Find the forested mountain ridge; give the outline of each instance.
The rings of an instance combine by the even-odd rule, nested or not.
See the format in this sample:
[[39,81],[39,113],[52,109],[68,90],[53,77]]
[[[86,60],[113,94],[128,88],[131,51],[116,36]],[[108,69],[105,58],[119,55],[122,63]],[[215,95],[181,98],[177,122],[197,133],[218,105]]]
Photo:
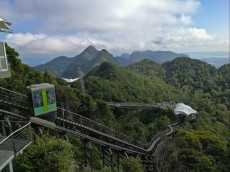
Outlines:
[[84,78],[87,91],[93,97],[97,99],[102,99],[106,101],[115,101],[122,102],[126,101],[137,102],[143,102],[147,103],[152,102],[160,102],[164,100],[170,100],[170,95],[173,94],[175,90],[170,86],[165,83],[162,79],[155,76],[153,81],[146,76],[130,71],[130,69],[117,66],[117,65],[112,64],[105,62],[99,66],[90,71]]
[[159,64],[160,64],[166,61],[169,61],[177,57],[186,56],[188,56],[183,54],[179,54],[169,51],[152,51],[148,50],[144,51],[134,51],[133,53],[129,54],[124,54],[119,57],[112,57],[114,56],[107,51],[108,50],[103,49],[99,51],[92,46],[88,46],[83,52],[78,55],[74,57],[70,58],[63,56],[58,57],[44,64],[39,65],[35,66],[35,70],[43,72],[48,71],[55,75],[55,76],[59,76],[69,78],[73,78],[83,76],[88,72],[94,67],[99,65],[104,62],[108,62],[120,65],[120,66],[124,66],[138,62],[144,59],[150,59],[154,61]]
[[[167,62],[171,61],[179,57],[185,57],[189,58],[189,56],[185,54],[180,54],[169,51],[153,51],[149,50],[141,51],[134,51],[130,54],[125,53],[120,56],[114,57],[107,50],[103,49],[99,51],[92,46],[88,46],[83,52],[78,55],[74,57],[70,58],[63,56],[58,57],[44,64],[39,65],[35,67],[35,70],[43,72],[48,71],[56,76],[68,78],[72,78],[81,77],[88,73],[90,70],[104,62],[108,62],[122,66],[126,66],[131,65],[130,67],[128,68],[133,68],[132,65],[133,64],[137,63],[145,59],[150,60],[158,64],[166,63],[165,66],[167,66]],[[157,69],[161,70],[157,72],[162,76],[164,72],[159,68]],[[195,58],[193,62],[197,61]],[[207,63],[201,63],[202,65]],[[200,82],[195,84],[201,84]],[[171,66],[173,70],[174,67]],[[186,61],[183,62],[186,63]],[[188,66],[191,67],[193,66]]]
[[112,62],[110,63],[115,63],[115,61],[113,57],[108,51],[104,50],[104,49],[100,51],[96,50],[94,46],[88,46],[83,52],[78,55],[74,57],[70,58],[64,56],[58,57],[49,62],[45,64],[39,65],[34,68],[38,71],[45,72],[46,70],[57,76],[65,77],[68,78],[72,78],[79,77],[84,75],[94,67],[101,64],[102,62],[107,61]]
[[145,59],[133,64],[128,65],[126,68],[131,71],[133,72],[142,74],[146,76],[153,77],[157,77],[164,78],[165,76],[166,71],[165,70],[162,65],[159,64],[149,59]]
[[217,71],[215,67],[207,63],[200,60],[183,57],[181,57],[173,60],[169,62],[164,62],[163,66],[166,71],[166,82],[172,84],[180,88],[186,85],[190,85],[190,86],[194,87],[194,89],[202,88],[202,89],[206,90],[212,87],[215,87],[215,84]]

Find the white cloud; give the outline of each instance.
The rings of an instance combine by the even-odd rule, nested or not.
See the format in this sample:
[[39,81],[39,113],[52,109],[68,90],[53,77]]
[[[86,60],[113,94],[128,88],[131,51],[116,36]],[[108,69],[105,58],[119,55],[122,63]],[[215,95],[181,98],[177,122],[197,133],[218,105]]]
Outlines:
[[39,55],[43,54],[43,55],[56,53],[71,52],[75,50],[76,46],[73,42],[69,41],[68,38],[60,36],[48,36],[44,34],[38,34],[24,33],[26,34],[20,33],[16,33],[18,34],[8,34],[6,37],[5,41],[12,45],[18,49],[21,49],[23,54],[32,55]]
[[[217,38],[206,31],[206,29],[196,27],[192,17],[197,11],[200,5],[200,1],[196,0],[115,0],[117,1],[105,0],[96,1],[90,0],[46,0],[45,2],[36,0],[27,0],[13,1],[3,0],[0,9],[3,15],[19,28],[21,33],[17,33],[17,28],[14,29],[15,33],[7,35],[5,39],[17,48],[20,53],[24,55],[55,54],[75,54],[92,44],[99,49],[105,48],[113,52],[128,52],[139,49],[166,50],[183,50],[190,47],[200,49],[204,46],[209,45],[217,46]],[[31,30],[29,33],[23,33],[22,26],[26,28],[27,24]],[[219,43],[222,42],[222,48],[226,48],[230,44],[223,44],[224,40],[219,40]]]

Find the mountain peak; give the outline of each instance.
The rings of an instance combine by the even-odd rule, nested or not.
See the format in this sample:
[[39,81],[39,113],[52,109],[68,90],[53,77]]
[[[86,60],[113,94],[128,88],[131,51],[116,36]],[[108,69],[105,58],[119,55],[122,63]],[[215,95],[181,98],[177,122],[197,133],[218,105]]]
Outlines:
[[76,56],[77,57],[79,58],[79,56],[83,56],[80,58],[82,58],[88,61],[89,60],[90,60],[95,57],[98,53],[99,51],[93,46],[91,45],[87,47],[80,55]]
[[85,51],[89,52],[93,52],[98,51],[93,45],[91,45],[87,47],[83,52]]

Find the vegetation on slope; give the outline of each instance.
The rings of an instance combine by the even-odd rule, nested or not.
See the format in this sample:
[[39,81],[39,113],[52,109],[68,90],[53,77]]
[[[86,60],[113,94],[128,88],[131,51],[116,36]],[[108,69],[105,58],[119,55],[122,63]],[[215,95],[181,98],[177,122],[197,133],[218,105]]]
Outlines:
[[172,87],[168,85],[161,79],[156,77],[152,80],[145,76],[129,71],[129,69],[124,68],[105,62],[99,66],[95,68],[87,74],[85,78],[85,82],[86,88],[89,94],[96,99],[102,99],[109,102],[111,101],[116,102],[145,102],[143,103],[158,102],[172,100],[172,96],[176,90]]

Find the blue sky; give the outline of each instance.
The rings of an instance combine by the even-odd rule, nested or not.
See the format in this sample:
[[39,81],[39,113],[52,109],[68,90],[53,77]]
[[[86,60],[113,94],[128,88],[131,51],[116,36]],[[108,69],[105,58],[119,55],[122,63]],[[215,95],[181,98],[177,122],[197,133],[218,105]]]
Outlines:
[[63,55],[71,57],[81,52],[89,45],[93,45],[98,49],[106,49],[115,55],[125,53],[129,53],[135,50],[168,50],[178,52],[193,52],[216,51],[229,51],[229,0],[118,0],[114,1],[108,0],[48,0],[44,1],[32,0],[0,0],[0,15],[14,24],[10,27],[14,30],[13,34],[0,33],[0,39],[7,42],[21,54],[21,59],[26,63],[33,65],[43,63],[57,56]]
[[211,34],[215,34],[221,37],[228,37],[229,39],[229,7],[229,0],[202,0],[200,8],[199,8],[197,13],[193,18],[195,22],[197,27],[206,28],[207,32],[208,32]]

